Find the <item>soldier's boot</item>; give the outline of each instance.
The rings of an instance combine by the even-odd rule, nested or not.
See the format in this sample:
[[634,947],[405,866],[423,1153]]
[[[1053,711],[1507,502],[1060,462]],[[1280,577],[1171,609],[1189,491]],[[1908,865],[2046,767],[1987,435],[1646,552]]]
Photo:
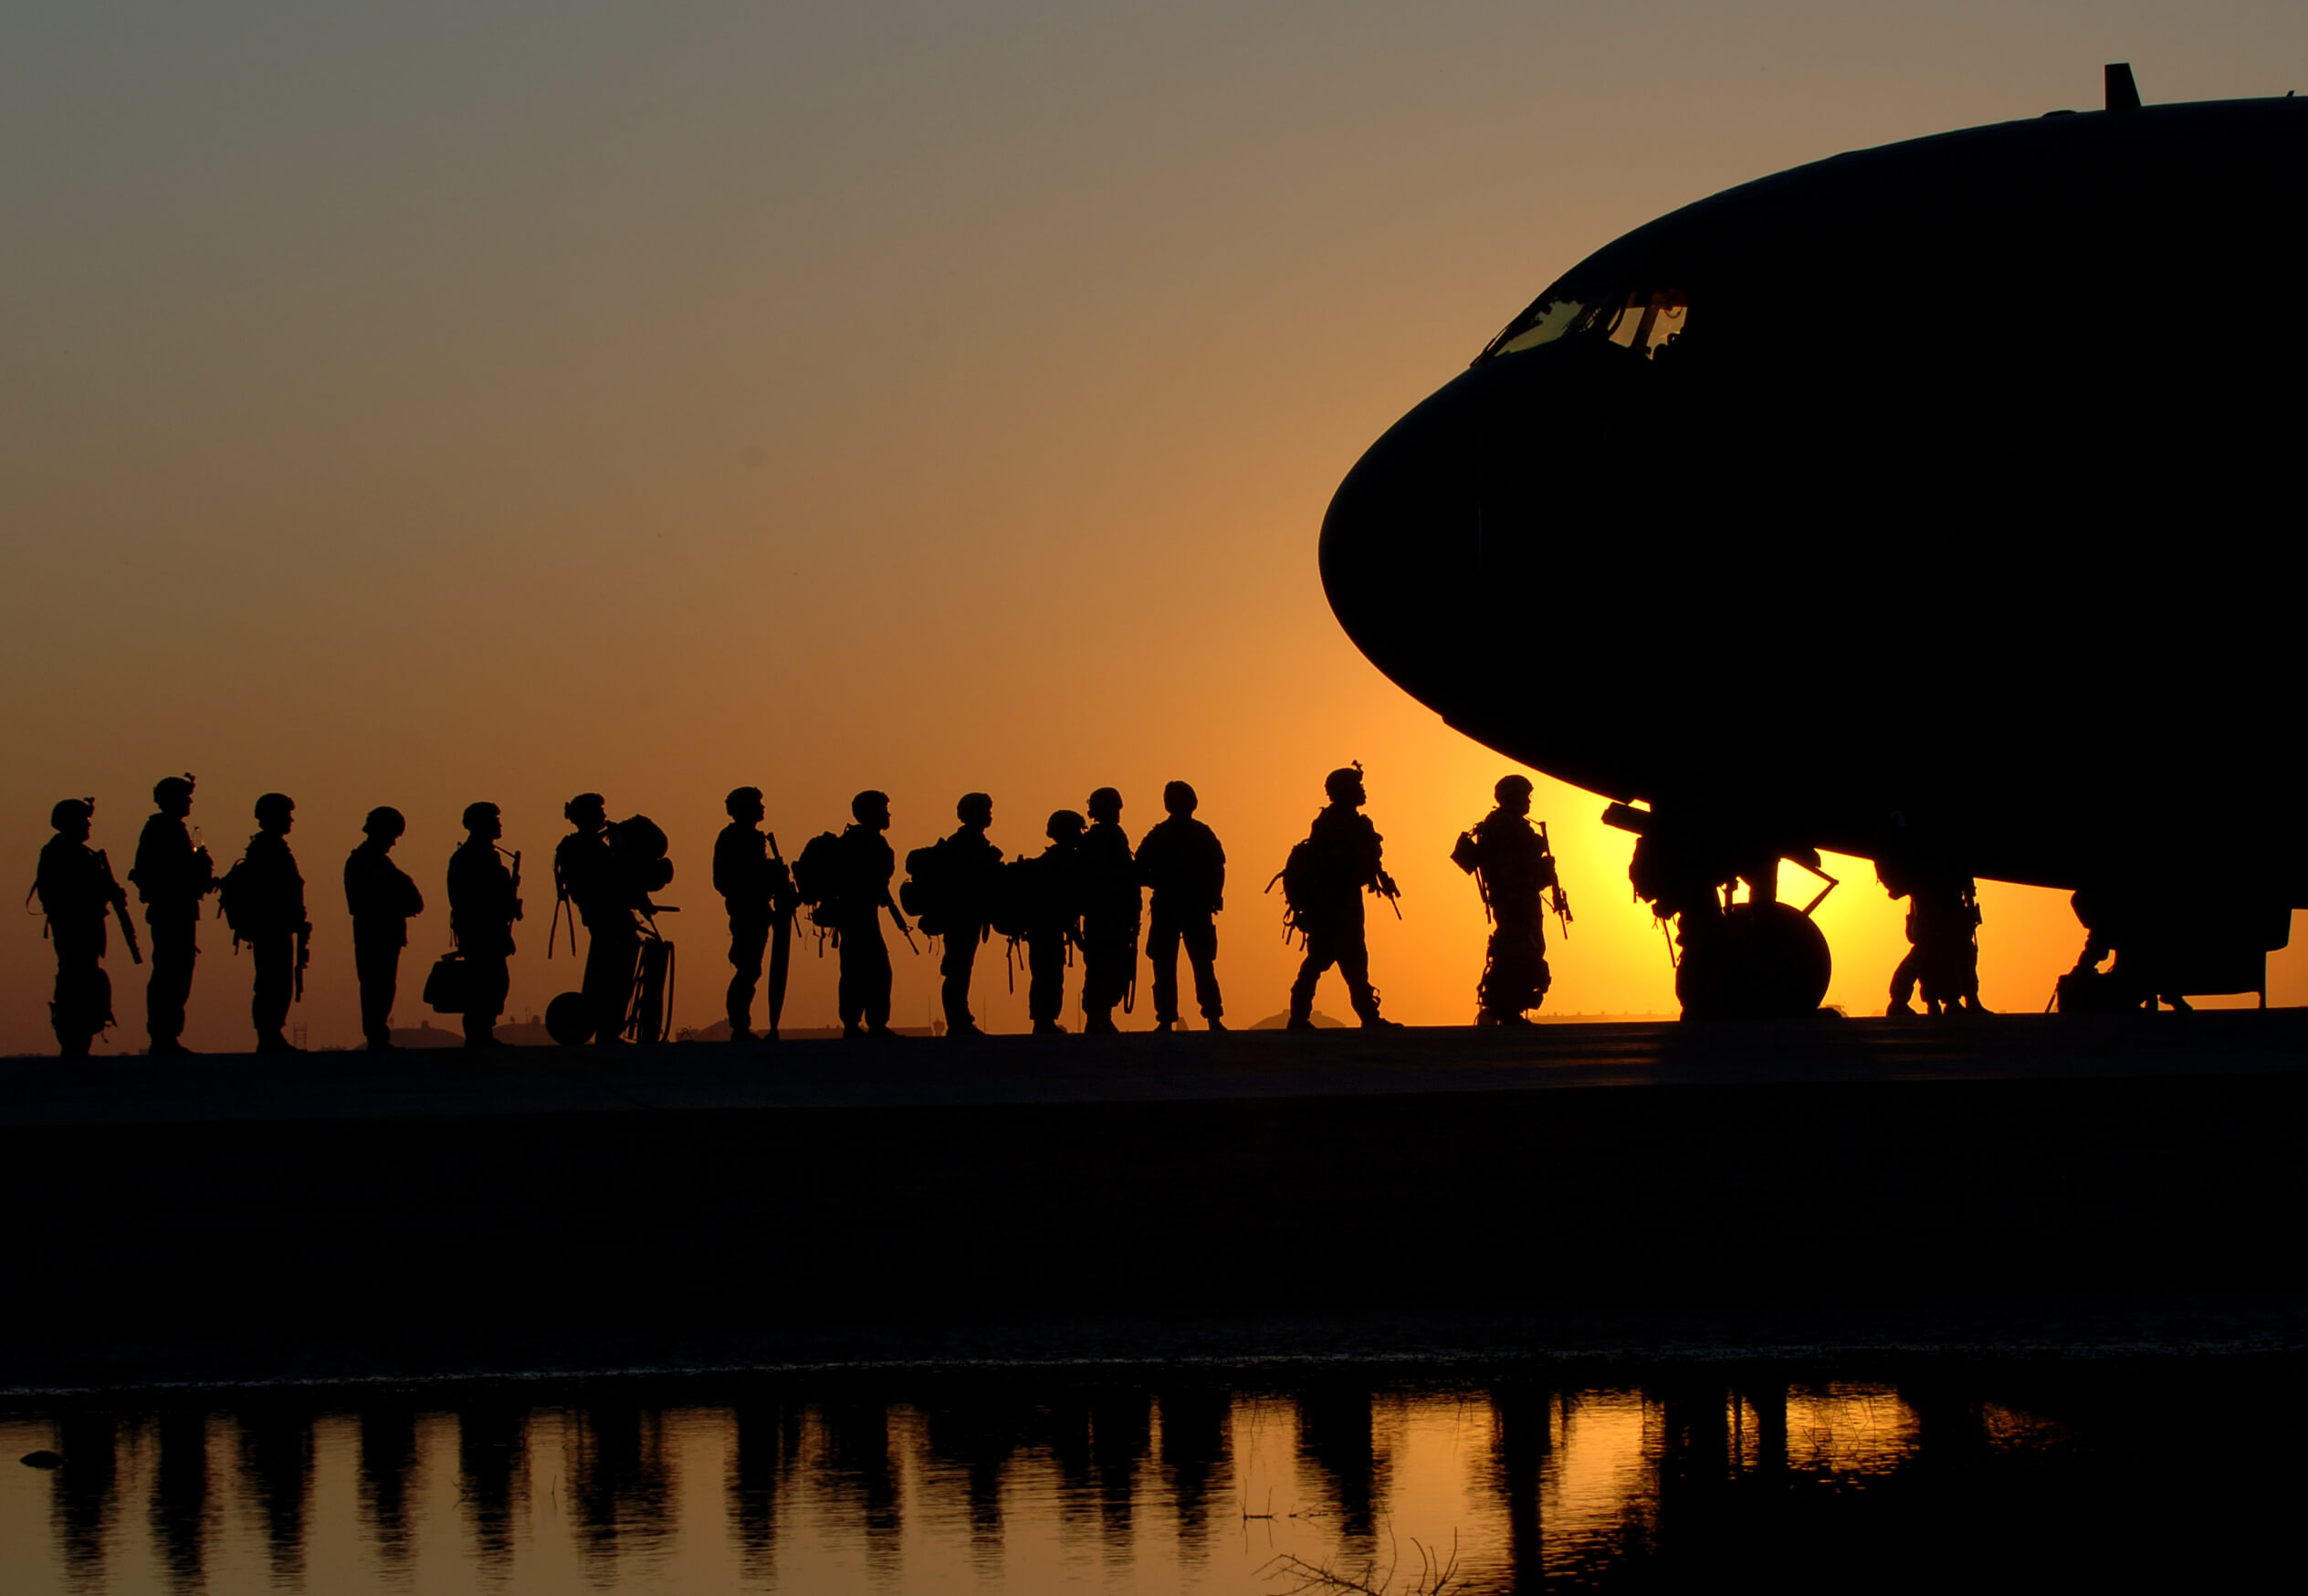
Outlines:
[[1118,1029],[1114,1023],[1110,1011],[1085,1012],[1084,1034],[1118,1034]]
[[1400,1023],[1384,1018],[1380,1011],[1375,989],[1357,996],[1353,999],[1353,1006],[1362,1028],[1399,1028]]
[[178,1038],[172,1037],[153,1039],[147,1049],[148,1056],[194,1056],[194,1051],[184,1045]]
[[974,1018],[966,1018],[958,1024],[949,1023],[945,1034],[949,1039],[970,1039],[981,1038],[987,1034],[975,1023]]
[[1229,1028],[1219,1015],[1207,1015],[1206,1020],[1206,1028],[1212,1032],[1226,1032]]
[[1065,1027],[1054,1020],[1038,1020],[1033,1021],[1032,1030],[1034,1035],[1052,1035],[1067,1034]]
[[299,1052],[288,1039],[283,1031],[276,1030],[259,1036],[255,1050],[259,1053]]

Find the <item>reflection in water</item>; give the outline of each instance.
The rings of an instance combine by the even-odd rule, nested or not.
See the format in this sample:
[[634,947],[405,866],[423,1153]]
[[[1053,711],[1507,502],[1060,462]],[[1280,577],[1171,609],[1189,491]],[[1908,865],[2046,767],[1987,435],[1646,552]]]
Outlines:
[[2287,1367],[2281,1381],[2064,1370],[2035,1380],[1945,1372],[1899,1384],[1689,1367],[1615,1386],[1519,1373],[1477,1383],[1392,1384],[1335,1375],[1295,1384],[921,1377],[908,1388],[763,1381],[723,1402],[635,1387],[596,1387],[574,1401],[515,1400],[506,1391],[435,1405],[367,1392],[135,1412],[83,1402],[0,1419],[0,1446],[62,1453],[55,1471],[9,1470],[0,1489],[0,1587],[13,1593],[151,1590],[184,1593],[360,1589],[539,1592],[566,1590],[1275,1591],[1281,1557],[1407,1586],[1421,1547],[1456,1549],[1465,1591],[1511,1591],[1553,1583],[1692,1588],[1767,1570],[1787,1589],[1822,1580],[1899,1586],[1970,1576],[1984,1565],[2050,1578],[2160,1570],[2202,1582],[2285,1523],[2297,1398]]

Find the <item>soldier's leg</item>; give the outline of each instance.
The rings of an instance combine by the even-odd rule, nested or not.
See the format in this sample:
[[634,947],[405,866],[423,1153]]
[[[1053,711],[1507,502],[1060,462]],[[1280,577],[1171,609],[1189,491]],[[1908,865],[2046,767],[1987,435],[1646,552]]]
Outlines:
[[1061,934],[1051,934],[1028,938],[1029,1013],[1035,1031],[1044,1033],[1059,1030],[1057,1022],[1063,1010],[1065,961],[1065,941]]
[[1178,962],[1182,935],[1180,926],[1165,913],[1156,913],[1150,920],[1145,950],[1151,973],[1151,991],[1157,1024],[1176,1024],[1180,1018],[1179,1000]]
[[838,970],[837,994],[837,1012],[845,1034],[859,1034],[867,1004],[862,948],[853,945],[864,940],[858,933],[845,932],[840,935],[836,949]]
[[1329,935],[1310,931],[1307,936],[1305,956],[1290,992],[1289,1019],[1293,1024],[1310,1024],[1313,1001],[1321,975],[1338,961]]
[[1895,969],[1889,988],[1889,1014],[1913,1013],[1912,1002],[1919,980],[1922,961],[1919,949],[1912,947]]
[[582,982],[585,1003],[593,1023],[593,1041],[603,1045],[621,1041],[633,997],[639,939],[629,932],[623,934],[595,934],[589,944]]
[[101,966],[102,934],[100,925],[93,936],[84,929],[51,929],[58,967],[51,1007],[52,1026],[63,1056],[83,1056],[89,1053],[94,1038],[110,1022],[110,986]]
[[977,1029],[970,1006],[970,992],[981,929],[975,923],[949,926],[944,936],[940,961],[942,1007],[949,1035],[966,1034]]
[[734,919],[730,922],[731,946],[729,955],[734,972],[727,992],[725,1005],[727,1018],[733,1036],[750,1033],[750,1012],[761,979],[770,931],[769,921]]
[[356,935],[354,945],[355,964],[362,1035],[372,1047],[390,1047],[390,1015],[397,992],[397,970],[401,948],[366,940]]
[[250,943],[254,971],[251,1013],[258,1051],[286,1047],[285,1029],[293,993],[294,966],[294,933],[263,933]]
[[464,1034],[467,1046],[485,1046],[494,1044],[493,1027],[503,1009],[509,985],[509,960],[505,955],[467,955],[467,1006],[463,1017]]
[[[1191,969],[1195,996],[1199,1011],[1207,1021],[1217,1021],[1222,1018],[1222,1002],[1215,968],[1217,936],[1214,922],[1206,914],[1180,928],[1180,939]],[[1172,1009],[1176,1006],[1175,969],[1172,972]]]
[[870,934],[859,939],[866,961],[864,979],[865,1018],[869,1030],[877,1034],[887,1030],[891,1013],[894,971],[886,945],[877,921]]
[[1378,997],[1369,979],[1367,940],[1359,927],[1350,937],[1342,939],[1337,956],[1338,967],[1348,988],[1349,1000],[1354,1011],[1366,1026],[1380,1023]]
[[183,1033],[196,951],[197,917],[147,916],[151,937],[151,965],[146,992],[148,1036],[154,1045],[174,1045]]

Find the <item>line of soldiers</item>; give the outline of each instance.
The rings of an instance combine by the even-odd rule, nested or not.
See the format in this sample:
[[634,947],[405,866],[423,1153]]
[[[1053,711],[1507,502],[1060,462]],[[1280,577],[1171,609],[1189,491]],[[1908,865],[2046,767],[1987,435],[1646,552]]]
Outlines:
[[[1190,783],[1165,786],[1165,818],[1131,846],[1118,790],[1106,786],[1049,817],[1041,852],[1008,860],[988,836],[994,807],[985,793],[963,795],[953,833],[908,855],[900,893],[886,793],[857,793],[846,829],[816,836],[789,866],[769,833],[760,788],[734,789],[714,849],[712,880],[728,910],[732,971],[724,1003],[733,1041],[777,1034],[793,932],[803,912],[839,957],[838,1006],[845,1036],[890,1036],[892,967],[881,924],[886,912],[910,943],[909,909],[926,934],[942,938],[941,993],[949,1037],[981,1036],[969,998],[979,950],[999,934],[1023,950],[1033,1032],[1061,1034],[1066,972],[1080,954],[1082,1030],[1114,1033],[1116,1010],[1134,1007],[1142,935],[1159,1032],[1182,1024],[1178,960],[1186,957],[1198,1011],[1211,1030],[1225,1029],[1216,961],[1227,860]],[[295,805],[284,793],[263,795],[243,858],[222,876],[189,823],[195,784],[189,774],[159,782],[131,872],[152,937],[145,1021],[153,1055],[181,1054],[202,903],[211,895],[254,965],[251,1015],[259,1051],[294,1050],[285,1029],[311,955],[304,881],[288,844]],[[654,893],[673,877],[665,833],[643,816],[613,823],[602,794],[582,793],[563,807],[572,830],[555,847],[556,940],[562,905],[588,935],[578,1023],[559,1036],[606,1045],[666,1033],[662,1006],[672,947],[656,933]],[[1288,1027],[1309,1030],[1318,982],[1335,967],[1364,1026],[1387,1026],[1369,971],[1365,895],[1396,899],[1358,764],[1326,778],[1327,803],[1279,875],[1288,929],[1304,938],[1305,956],[1290,991]],[[1498,783],[1495,811],[1462,839],[1452,857],[1475,877],[1494,927],[1479,994],[1483,1024],[1522,1024],[1549,987],[1543,928],[1547,895],[1567,927],[1570,918],[1542,826],[1530,825],[1531,782],[1513,775]],[[125,894],[103,853],[89,847],[93,799],[57,803],[35,884],[58,958],[52,1022],[63,1052],[81,1055],[113,1020],[103,956],[110,917],[138,951]],[[476,802],[461,816],[467,835],[448,862],[447,888],[456,951],[435,966],[425,994],[435,1007],[462,1013],[467,1046],[495,1046],[522,908],[519,853],[504,850],[498,807]],[[407,827],[398,809],[372,809],[343,870],[364,1036],[372,1049],[387,1048],[408,921],[424,911],[424,895],[390,856]],[[768,1031],[752,1027],[766,956],[771,969]]]

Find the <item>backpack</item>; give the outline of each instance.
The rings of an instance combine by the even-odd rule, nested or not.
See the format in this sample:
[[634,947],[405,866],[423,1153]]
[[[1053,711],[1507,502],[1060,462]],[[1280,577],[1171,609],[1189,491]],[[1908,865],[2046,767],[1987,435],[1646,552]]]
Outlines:
[[217,882],[218,911],[232,931],[236,944],[252,940],[260,929],[257,922],[261,913],[254,872],[245,857],[234,864]]
[[842,864],[839,837],[833,832],[822,832],[811,839],[792,863],[792,874],[796,895],[802,902],[814,908],[830,904],[839,896]]
[[614,824],[610,828],[615,845],[635,874],[637,884],[645,891],[655,891],[667,886],[675,874],[668,855],[669,840],[661,828],[645,816],[635,815]]
[[941,841],[909,851],[904,862],[908,877],[899,886],[898,898],[902,909],[917,918],[925,935],[939,935],[950,892],[946,866],[945,843]]

